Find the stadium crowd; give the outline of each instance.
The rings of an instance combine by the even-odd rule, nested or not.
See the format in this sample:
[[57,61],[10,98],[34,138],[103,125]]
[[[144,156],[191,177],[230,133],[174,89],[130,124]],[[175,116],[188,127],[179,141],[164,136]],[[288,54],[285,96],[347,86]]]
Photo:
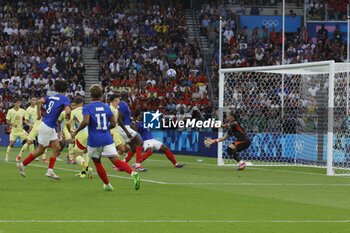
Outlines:
[[[155,2],[146,0],[144,1],[125,1],[111,4],[107,1],[54,1],[42,2],[16,1],[0,7],[1,30],[0,71],[0,84],[1,104],[0,123],[4,123],[4,117],[9,108],[13,106],[12,100],[16,97],[21,97],[23,109],[28,103],[28,98],[32,96],[40,97],[53,94],[52,87],[56,79],[64,79],[70,82],[70,88],[67,94],[71,99],[77,95],[85,96],[84,67],[81,54],[84,46],[96,46],[96,57],[99,61],[101,66],[100,80],[105,88],[106,101],[112,92],[125,90],[129,92],[133,112],[138,109],[149,110],[160,109],[166,114],[178,115],[178,117],[193,111],[200,112],[201,117],[206,118],[210,117],[212,113],[212,104],[206,94],[207,84],[206,78],[202,71],[203,60],[197,42],[190,42],[187,37],[186,21],[180,4],[172,5],[165,1]],[[178,74],[173,78],[166,77],[165,73],[168,68],[175,68]]]
[[6,3],[0,7],[0,107],[0,124],[5,122],[5,116],[7,112],[13,105],[14,98],[22,98],[21,106],[26,109],[30,97],[42,97],[55,94],[53,86],[56,80],[68,80],[70,87],[67,96],[72,97],[78,95],[85,95],[84,89],[85,87],[84,74],[85,68],[81,58],[82,46],[82,41],[85,22],[83,17],[78,18],[78,15],[85,16],[84,12],[80,12],[78,7],[72,2],[51,1],[47,3],[38,1],[34,2],[28,1],[15,1]]
[[326,20],[346,20],[347,14],[347,6],[350,2],[349,0],[305,0],[308,18],[316,20],[316,19],[321,20],[319,19]]
[[[188,40],[186,22],[181,5],[168,5],[161,1],[157,4],[144,4],[142,1],[130,8],[115,8],[104,12],[106,19],[106,29],[105,36],[101,38],[95,53],[101,67],[100,79],[105,89],[105,98],[108,103],[108,96],[114,92],[120,92],[125,91],[129,92],[132,113],[138,110],[160,110],[165,115],[171,115],[177,118],[198,114],[203,119],[211,118],[213,111],[213,105],[207,95],[207,79],[203,72],[203,59],[197,41],[192,42]],[[174,68],[177,73],[176,77],[168,77],[165,72],[170,68]]]
[[[24,109],[28,102],[28,98],[32,96],[40,97],[53,94],[53,85],[56,79],[65,79],[71,84],[67,96],[85,95],[84,73],[85,69],[81,54],[84,46],[97,47],[95,55],[100,64],[100,80],[105,89],[105,99],[108,103],[108,96],[114,92],[128,91],[132,112],[139,110],[161,110],[166,115],[170,115],[182,119],[188,116],[203,119],[217,117],[214,105],[207,96],[207,79],[203,71],[203,58],[197,41],[190,42],[187,35],[187,28],[182,6],[178,3],[172,4],[165,1],[154,2],[149,0],[137,1],[110,2],[106,0],[97,2],[93,1],[54,1],[42,2],[16,1],[0,6],[0,108],[0,123],[4,123],[7,110],[12,107],[12,100],[17,96],[21,97]],[[237,67],[281,64],[281,53],[282,33],[265,27],[253,29],[241,28],[237,27],[237,16],[226,5],[212,4],[203,4],[200,11],[201,33],[208,36],[209,44],[217,48],[219,17],[223,18],[223,56],[222,67]],[[320,29],[316,42],[309,40],[306,28],[301,28],[297,32],[286,35],[286,53],[285,64],[326,60],[346,61],[346,43],[341,40],[341,30],[334,30],[332,38],[328,38],[328,31],[324,28]],[[217,84],[218,52],[216,48],[212,65],[214,77],[212,82]],[[270,95],[268,102],[280,106],[280,101],[276,96],[280,95],[281,90],[274,90],[275,95]],[[177,73],[176,77],[167,77],[166,72],[169,68],[174,68]],[[292,78],[293,87],[287,94],[292,95],[294,89],[300,85]],[[259,14],[259,9],[254,5],[250,15]],[[310,5],[315,6],[317,1],[311,1]],[[276,1],[265,1],[272,4]]]
[[[284,119],[278,123],[276,117],[281,118],[281,114],[274,113],[281,113],[282,102],[281,75],[275,75],[268,76],[253,74],[241,75],[242,83],[237,76],[231,76],[231,82],[226,83],[225,106],[242,110],[242,118],[246,118],[245,123],[249,132],[263,132],[272,128],[284,128],[284,132],[294,132],[299,128],[309,132],[316,129],[317,121],[315,110],[317,104],[316,93],[323,86],[328,87],[319,81],[308,84],[306,93],[301,93],[301,82],[306,83],[300,76],[285,76],[284,100],[283,104],[284,110]],[[200,10],[201,34],[207,36],[210,46],[215,48],[212,66],[213,83],[218,83],[218,68],[219,62],[218,49],[219,37],[218,39],[219,17],[222,17],[222,67],[227,68],[278,65],[282,64],[282,31],[276,31],[273,27],[269,29],[265,27],[252,29],[239,27],[237,14],[232,13],[231,9],[218,4],[203,4]],[[296,32],[286,34],[285,53],[285,64],[304,63],[318,61],[331,60],[346,62],[346,41],[342,40],[342,33],[337,25],[329,38],[329,33],[323,25],[319,31],[316,40],[311,40],[308,36],[307,30],[304,26]],[[267,124],[268,118],[274,119],[269,128]]]

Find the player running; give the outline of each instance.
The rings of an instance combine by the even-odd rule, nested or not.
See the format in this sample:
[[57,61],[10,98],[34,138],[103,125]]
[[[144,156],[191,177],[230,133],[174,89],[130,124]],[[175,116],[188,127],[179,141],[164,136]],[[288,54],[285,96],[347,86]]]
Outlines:
[[[58,120],[59,124],[61,127],[62,137],[63,135],[64,140],[67,140],[69,144],[68,149],[68,153],[66,156],[67,160],[67,164],[74,164],[78,163],[74,160],[74,139],[72,138],[70,133],[68,129],[67,122],[67,118],[66,113],[64,110],[60,115]],[[71,108],[73,111],[74,107],[74,103],[73,102]]]
[[142,148],[143,142],[139,135],[130,127],[131,119],[131,113],[128,104],[127,105],[128,99],[128,92],[124,91],[121,93],[121,98],[123,100],[119,102],[118,107],[118,131],[122,138],[122,139],[125,143],[130,145],[130,150],[125,158],[126,163],[127,161],[128,163],[136,152],[136,163],[133,164],[134,169],[143,172],[148,170],[144,168],[140,165],[140,161],[142,157]]
[[242,160],[241,159],[238,153],[246,149],[251,145],[251,141],[248,136],[241,127],[237,121],[238,119],[234,111],[231,111],[226,118],[226,120],[228,123],[223,125],[223,127],[229,127],[229,129],[226,135],[225,136],[218,139],[214,139],[207,138],[204,142],[206,146],[210,146],[211,144],[221,142],[226,140],[233,135],[236,139],[227,149],[227,153],[232,157],[239,163],[238,165],[238,169],[236,170],[242,170],[246,167],[246,163]]
[[39,145],[37,149],[33,152],[22,162],[17,164],[21,175],[24,177],[26,176],[25,170],[25,166],[32,162],[35,158],[43,154],[45,150],[51,142],[51,147],[52,149],[48,169],[46,173],[47,177],[55,179],[61,179],[54,173],[53,169],[56,159],[58,155],[63,148],[60,144],[59,140],[61,135],[57,123],[59,117],[62,111],[65,111],[69,117],[71,112],[69,97],[64,96],[68,86],[66,81],[57,80],[54,85],[55,85],[55,91],[58,93],[53,96],[42,98],[38,101],[37,108],[37,119],[40,120],[41,118],[41,108],[42,104],[46,104],[46,114],[43,119],[39,127],[38,141]]
[[[31,152],[35,151],[34,150],[34,141],[35,139],[38,135],[39,131],[39,127],[42,120],[37,120],[37,98],[33,96],[30,100],[30,106],[26,109],[25,114],[25,124],[28,125],[30,130],[27,142],[23,145],[18,156],[17,155],[16,161],[19,162],[24,152],[24,151],[28,149]],[[47,158],[46,160],[46,156],[47,148],[42,156],[42,161],[44,162],[48,162]]]
[[166,147],[163,143],[153,138],[152,134],[150,129],[145,129],[144,127],[144,123],[142,120],[142,115],[140,111],[137,111],[134,116],[138,122],[134,129],[139,132],[143,141],[143,148],[145,152],[142,156],[140,163],[141,163],[145,160],[150,156],[152,155],[154,149],[155,150],[160,151],[166,154],[166,156],[173,164],[175,168],[180,168],[186,165],[184,164],[178,164],[176,160],[170,149]]
[[[116,147],[117,147],[119,156],[123,156],[125,153],[125,152],[130,150],[130,148],[128,144],[125,144],[121,136],[118,131],[118,121],[117,124],[115,128],[111,129],[111,133]],[[112,94],[110,98],[110,107],[115,119],[118,119],[118,107],[120,100],[119,96],[115,94]]]
[[72,134],[73,139],[81,130],[83,130],[87,125],[89,134],[87,143],[88,153],[89,156],[93,161],[96,167],[97,172],[104,183],[104,189],[107,191],[112,191],[113,187],[109,182],[106,172],[101,162],[101,157],[108,157],[113,164],[130,174],[134,182],[134,186],[137,191],[140,187],[140,181],[139,174],[135,171],[133,171],[127,163],[119,160],[112,136],[109,130],[114,128],[116,125],[116,120],[109,106],[100,101],[103,95],[103,90],[101,86],[97,84],[93,84],[90,88],[91,97],[93,102],[83,107],[83,120],[77,129]]
[[[87,152],[87,150],[88,128],[86,127],[83,129],[76,135],[75,140],[74,152],[76,160],[81,167],[82,165],[82,171],[77,175],[81,177],[79,178],[85,178],[88,174],[89,178],[92,178],[92,168],[88,168],[89,158]],[[74,98],[74,102],[75,108],[71,113],[71,117],[69,121],[67,121],[67,127],[68,129],[72,129],[74,130],[78,128],[80,124],[83,120],[83,114],[82,110],[84,105],[84,101],[83,97],[79,96],[78,96]]]
[[10,139],[10,143],[7,149],[5,160],[5,162],[8,162],[10,152],[14,145],[16,138],[19,137],[22,141],[26,140],[28,136],[27,132],[23,129],[23,119],[25,114],[25,110],[21,108],[20,107],[20,99],[15,99],[14,102],[14,107],[8,111],[6,118],[6,123],[10,125],[11,127]]

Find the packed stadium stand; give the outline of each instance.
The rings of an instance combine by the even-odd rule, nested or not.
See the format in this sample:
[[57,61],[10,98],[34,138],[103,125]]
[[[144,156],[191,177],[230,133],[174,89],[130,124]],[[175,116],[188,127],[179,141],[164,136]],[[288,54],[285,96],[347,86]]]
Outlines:
[[[183,13],[183,9],[180,4],[170,5],[166,2],[162,1],[158,4],[151,1],[128,1],[113,3],[113,7],[108,6],[107,1],[101,1],[97,3],[93,1],[54,1],[42,2],[16,1],[6,4],[0,8],[1,16],[1,50],[0,59],[1,79],[1,104],[2,114],[6,115],[7,110],[13,106],[11,100],[17,96],[21,96],[23,100],[22,108],[27,105],[29,97],[34,96],[39,97],[52,94],[52,85],[57,78],[68,80],[70,84],[70,88],[67,94],[71,98],[77,95],[85,96],[85,88],[84,73],[86,69],[82,57],[82,53],[91,47],[95,48],[95,56],[100,65],[99,79],[105,88],[107,98],[112,91],[129,91],[133,112],[137,109],[161,109],[166,114],[184,114],[188,112],[193,112],[193,108],[203,110],[202,117],[210,117],[212,109],[212,104],[206,94],[207,84],[206,77],[203,71],[203,60],[197,41],[189,41],[187,35],[186,20]],[[178,75],[174,78],[166,78],[165,71],[170,68],[176,69]]]
[[[89,97],[86,81],[90,67],[86,65],[83,56],[84,52],[92,53],[99,67],[96,81],[101,83],[105,90],[105,101],[108,102],[108,96],[114,92],[128,91],[133,112],[140,110],[160,110],[166,115],[171,115],[181,118],[191,115],[204,119],[216,117],[218,73],[218,33],[219,17],[223,19],[222,68],[244,67],[282,64],[281,56],[282,32],[274,29],[265,27],[250,29],[240,26],[240,15],[281,15],[280,1],[271,0],[261,1],[231,1],[213,2],[196,1],[195,9],[185,11],[184,1],[169,2],[165,1],[71,1],[14,1],[4,3],[0,8],[1,30],[0,53],[0,82],[1,100],[0,123],[5,123],[4,118],[15,97],[21,97],[24,109],[28,103],[28,98],[32,96],[40,97],[53,94],[53,84],[56,79],[65,79],[71,84],[67,95],[71,98],[78,95]],[[318,32],[316,41],[310,39],[306,27],[300,27],[297,31],[286,33],[286,48],[285,64],[308,62],[325,60],[346,61],[346,43],[342,38],[342,31],[338,29],[334,30],[329,38],[327,28],[322,27]],[[332,1],[320,1],[306,0],[307,17],[316,17],[323,14],[324,5],[334,7],[334,18],[343,19],[344,8]],[[294,10],[287,9],[287,15],[293,17],[303,14],[303,1],[296,1]],[[169,68],[174,68],[178,74],[173,78],[167,77],[166,72]],[[269,103],[273,102],[275,98],[269,97]]]

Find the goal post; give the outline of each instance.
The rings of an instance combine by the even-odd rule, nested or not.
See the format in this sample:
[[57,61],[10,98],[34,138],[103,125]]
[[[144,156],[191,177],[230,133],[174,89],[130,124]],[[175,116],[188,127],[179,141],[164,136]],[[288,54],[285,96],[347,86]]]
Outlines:
[[[274,66],[223,69],[219,69],[219,119],[223,122],[228,111],[235,110],[240,117],[240,123],[252,141],[252,144],[248,150],[241,152],[241,156],[249,165],[258,166],[307,166],[327,168],[327,175],[350,175],[350,120],[348,112],[349,92],[349,75],[350,67],[349,63],[336,63],[332,61],[317,62]],[[232,165],[236,163],[226,152],[227,148],[232,142],[232,138],[218,145],[218,166]],[[226,133],[224,129],[220,129],[218,135],[221,137]]]

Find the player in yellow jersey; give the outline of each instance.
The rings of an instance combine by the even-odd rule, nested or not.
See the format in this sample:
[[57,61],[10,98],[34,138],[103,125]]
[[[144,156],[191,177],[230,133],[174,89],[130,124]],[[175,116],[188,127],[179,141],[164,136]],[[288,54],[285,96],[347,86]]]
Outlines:
[[25,110],[21,108],[20,107],[20,99],[15,99],[14,102],[14,107],[8,111],[6,118],[6,123],[10,125],[11,127],[10,139],[10,143],[7,149],[5,160],[7,163],[9,158],[9,154],[11,150],[14,145],[16,138],[19,137],[22,141],[26,140],[28,136],[27,132],[23,129],[22,124],[23,126],[23,119],[25,114]]
[[[80,131],[75,137],[75,141],[74,152],[76,160],[81,167],[82,165],[82,171],[78,174],[76,174],[82,178],[85,178],[88,174],[89,178],[92,178],[92,168],[88,168],[89,158],[87,152],[88,127],[86,127]],[[83,97],[79,96],[78,96],[74,98],[75,108],[71,113],[71,117],[69,121],[67,121],[67,125],[68,129],[73,129],[73,131],[77,129],[82,121],[83,121],[83,115],[82,110],[84,105],[84,101]]]
[[[25,150],[29,149],[30,153],[34,151],[34,142],[35,138],[38,136],[39,131],[39,127],[42,120],[38,120],[37,117],[37,98],[33,96],[30,100],[30,106],[26,109],[25,113],[25,117],[24,123],[29,126],[30,131],[29,132],[28,140],[27,141],[22,147],[19,154],[16,159],[17,162],[20,161],[23,154]],[[45,162],[49,162],[46,158],[46,154],[47,148],[42,156],[42,161]]]
[[[71,134],[68,129],[67,124],[66,114],[64,110],[59,117],[58,121],[62,126],[62,134],[64,139],[68,141],[69,145],[68,148],[68,153],[66,156],[67,160],[67,164],[76,164],[76,162],[74,159],[74,140],[71,136]],[[71,108],[73,111],[74,107],[75,107],[73,103],[72,103]]]
[[[129,145],[124,143],[124,142],[121,136],[118,131],[118,123],[115,128],[111,129],[111,133],[116,147],[117,147],[119,156],[124,156],[126,151],[129,151],[130,149]],[[114,115],[115,119],[118,119],[118,105],[120,101],[120,99],[118,95],[116,94],[112,94],[110,97],[110,106],[111,110]],[[113,166],[113,169],[120,171],[120,168]]]

